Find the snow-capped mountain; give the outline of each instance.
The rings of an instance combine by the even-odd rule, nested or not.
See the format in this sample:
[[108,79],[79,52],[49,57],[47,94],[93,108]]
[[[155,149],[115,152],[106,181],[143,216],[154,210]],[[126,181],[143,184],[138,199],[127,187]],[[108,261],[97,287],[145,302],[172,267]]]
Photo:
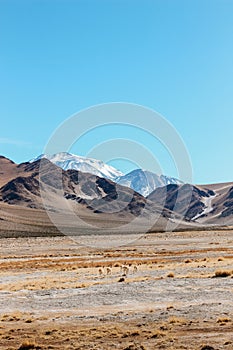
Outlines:
[[[45,209],[41,196],[41,190],[40,181],[48,186],[51,192],[47,191],[49,207],[57,213],[63,200],[67,200],[74,210],[87,214],[86,210],[90,210],[87,215],[113,213],[120,214],[120,218],[131,218],[131,215],[136,216],[141,215],[141,210],[146,208],[145,218],[150,218],[152,213],[162,214],[161,230],[167,227],[168,220],[185,220],[185,227],[188,219],[190,224],[207,225],[218,225],[224,227],[233,227],[233,182],[202,185],[182,184],[176,179],[164,176],[159,176],[150,172],[137,169],[126,175],[121,175],[115,181],[124,182],[124,187],[104,178],[86,173],[82,176],[75,170],[69,169],[61,173],[56,165],[45,159],[39,160],[46,157],[42,155],[33,161],[17,164],[4,156],[0,156],[0,205],[4,205],[1,220],[15,232],[16,222],[7,221],[11,218],[6,214],[6,205],[18,205],[22,208]],[[145,196],[153,187],[157,188],[145,198],[136,192],[142,192]],[[60,179],[63,185],[62,201],[60,194]],[[52,158],[57,161],[62,158],[55,154]],[[35,226],[36,233],[41,224],[40,220],[40,224]],[[27,219],[23,213],[22,221]],[[135,191],[125,186],[136,188]],[[66,154],[69,162],[71,156]],[[104,215],[104,226],[107,218]],[[38,216],[41,220],[42,211]],[[20,233],[23,228],[19,227]]]
[[92,174],[100,177],[109,179],[116,182],[116,179],[124,175],[124,174],[119,171],[113,167],[106,164],[103,161],[85,157],[79,156],[65,152],[61,152],[51,155],[47,155],[43,154],[36,158],[31,160],[30,162],[33,162],[43,158],[50,160],[51,162],[65,170],[71,169],[76,170],[83,172]]
[[170,177],[163,175],[158,175],[149,171],[146,171],[141,169],[137,169],[132,171],[126,175],[120,177],[120,178],[116,179],[116,182],[124,186],[129,187],[131,188],[145,197],[146,197],[157,188],[165,186],[171,184],[180,184],[184,183],[175,178]]
[[74,170],[78,170],[82,172],[88,173],[104,178],[111,180],[116,183],[130,188],[137,192],[146,197],[157,188],[171,184],[183,184],[180,180],[170,177],[163,175],[158,175],[149,171],[138,169],[132,171],[126,175],[119,171],[113,167],[106,164],[103,161],[85,157],[79,156],[65,152],[62,152],[51,155],[47,155],[43,154],[36,158],[31,160],[30,162],[34,162],[43,158],[47,159],[56,165],[60,167],[65,170],[73,169]]

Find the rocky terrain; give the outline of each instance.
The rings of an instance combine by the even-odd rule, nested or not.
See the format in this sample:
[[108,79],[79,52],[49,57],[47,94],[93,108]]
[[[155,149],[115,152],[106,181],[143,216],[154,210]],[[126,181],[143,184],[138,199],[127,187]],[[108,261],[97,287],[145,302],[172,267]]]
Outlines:
[[222,184],[200,185],[192,185],[188,184],[178,185],[174,184],[166,186],[167,187],[158,188],[147,197],[147,199],[159,205],[164,205],[165,208],[180,214],[184,213],[186,219],[205,225],[211,224],[224,225],[231,225],[233,221],[233,183],[224,183]]
[[[233,346],[233,304],[232,299],[233,255],[233,230],[219,231],[208,231],[147,234],[116,249],[106,248],[95,249],[88,247],[88,241],[76,242],[67,237],[51,237],[5,238],[0,240],[0,349],[5,350],[28,349],[86,349],[152,350],[156,349],[189,350],[231,350]],[[103,245],[108,237],[93,237]],[[122,264],[128,266],[128,272],[124,274],[121,269]],[[119,236],[117,241],[124,239]]]

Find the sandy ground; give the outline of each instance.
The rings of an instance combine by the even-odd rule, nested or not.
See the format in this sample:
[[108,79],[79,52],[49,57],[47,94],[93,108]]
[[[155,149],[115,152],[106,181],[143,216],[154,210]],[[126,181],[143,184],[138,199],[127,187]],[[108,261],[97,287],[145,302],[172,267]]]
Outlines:
[[[233,349],[233,230],[221,231],[148,234],[122,247],[99,249],[84,246],[67,237],[1,238],[0,244],[0,349],[97,349],[102,350],[109,349],[140,350],[159,349],[203,349],[208,345],[210,349]],[[127,276],[123,276],[120,267],[124,263],[130,268]],[[96,237],[99,245],[106,245],[106,237]],[[106,267],[111,267],[111,274],[106,274]],[[104,268],[104,275],[99,274],[99,268]],[[137,265],[137,271],[133,271],[133,265]],[[81,243],[86,240],[82,236]]]

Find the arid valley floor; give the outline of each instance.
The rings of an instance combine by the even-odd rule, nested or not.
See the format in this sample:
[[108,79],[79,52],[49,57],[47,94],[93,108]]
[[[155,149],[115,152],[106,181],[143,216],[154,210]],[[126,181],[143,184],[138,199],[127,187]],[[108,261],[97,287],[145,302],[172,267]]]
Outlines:
[[[169,349],[233,349],[233,230],[216,230],[206,231],[146,234],[124,246],[113,248],[89,248],[66,237],[1,238],[0,244],[0,350],[31,349],[126,349],[130,350]],[[129,265],[129,273],[123,278],[119,267],[123,264]],[[99,275],[99,268],[111,267],[111,274]],[[138,271],[132,271],[132,265],[137,265]]]

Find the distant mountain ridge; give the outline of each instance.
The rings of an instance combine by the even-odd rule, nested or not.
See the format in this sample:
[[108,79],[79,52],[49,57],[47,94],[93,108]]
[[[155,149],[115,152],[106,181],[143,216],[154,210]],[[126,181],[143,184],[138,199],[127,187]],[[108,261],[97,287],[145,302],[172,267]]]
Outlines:
[[159,188],[158,188],[147,197],[150,202],[157,203],[157,205],[162,206],[167,209],[181,215],[184,213],[187,220],[205,225],[207,224],[222,225],[233,225],[233,182],[228,182],[230,183],[203,185],[194,185],[186,184],[178,185],[174,184]]
[[[178,184],[170,184],[165,187],[158,188],[147,197],[150,200],[164,206],[166,208],[173,211],[174,210],[178,213],[185,213],[186,219],[191,220],[200,217],[204,213],[205,207],[205,199],[215,196],[215,192],[207,188],[200,188],[196,186],[188,184],[176,185]],[[179,194],[179,199],[178,203],[176,202]]]
[[171,184],[182,184],[183,182],[175,178],[170,177],[163,175],[158,175],[149,171],[144,170],[140,169],[137,169],[132,171],[126,175],[122,176],[116,180],[120,185],[126,186],[131,188],[145,197],[146,197],[151,193],[157,188],[165,186]]
[[106,164],[103,161],[76,155],[65,152],[61,152],[51,155],[47,155],[43,154],[29,161],[32,162],[42,159],[48,159],[54,164],[60,167],[64,170],[68,170],[70,169],[77,170],[83,172],[88,173],[114,181],[117,178],[124,174],[113,167]]
[[[146,207],[145,216],[149,218],[150,214],[158,214],[165,220],[179,220],[199,225],[233,225],[233,182],[207,185],[197,185],[172,183],[162,186],[164,180],[171,183],[171,179],[138,169],[126,175],[116,178],[116,182],[90,173],[72,169],[64,170],[44,157],[36,161],[17,164],[0,155],[0,203],[16,206],[39,209],[44,209],[41,197],[41,181],[48,186],[48,201],[50,210],[56,210],[60,203],[66,201],[78,212],[84,208],[95,214],[108,213],[117,213],[121,216],[138,216]],[[151,194],[142,196],[139,191]],[[160,186],[151,192],[152,187]],[[135,190],[129,187],[134,186]]]
[[51,162],[64,170],[68,170],[72,169],[91,174],[111,180],[119,184],[130,188],[137,192],[145,197],[147,196],[157,188],[171,184],[182,184],[183,182],[175,178],[162,175],[158,175],[152,172],[145,170],[140,169],[136,169],[125,175],[121,172],[113,167],[106,164],[103,161],[76,155],[65,152],[62,152],[51,155],[47,155],[43,154],[38,157],[31,160],[30,163],[42,159],[47,159],[51,161]]
[[[67,170],[62,169],[45,158],[33,162],[24,163],[17,165],[13,163],[8,175],[10,180],[5,177],[5,183],[0,189],[0,201],[6,204],[42,210],[44,206],[41,195],[41,190],[46,186],[45,192],[47,197],[46,204],[46,208],[53,211],[63,211],[65,201],[71,206],[76,213],[85,210],[94,214],[114,214],[126,217],[136,217],[140,215],[147,203],[146,198],[129,188],[115,183],[110,180],[86,173],[71,169]],[[159,215],[162,213],[162,217],[166,220],[171,214],[169,210],[160,207],[152,202],[150,208],[153,208],[153,212]],[[5,165],[6,161],[4,159],[4,164],[0,161],[0,170]]]

